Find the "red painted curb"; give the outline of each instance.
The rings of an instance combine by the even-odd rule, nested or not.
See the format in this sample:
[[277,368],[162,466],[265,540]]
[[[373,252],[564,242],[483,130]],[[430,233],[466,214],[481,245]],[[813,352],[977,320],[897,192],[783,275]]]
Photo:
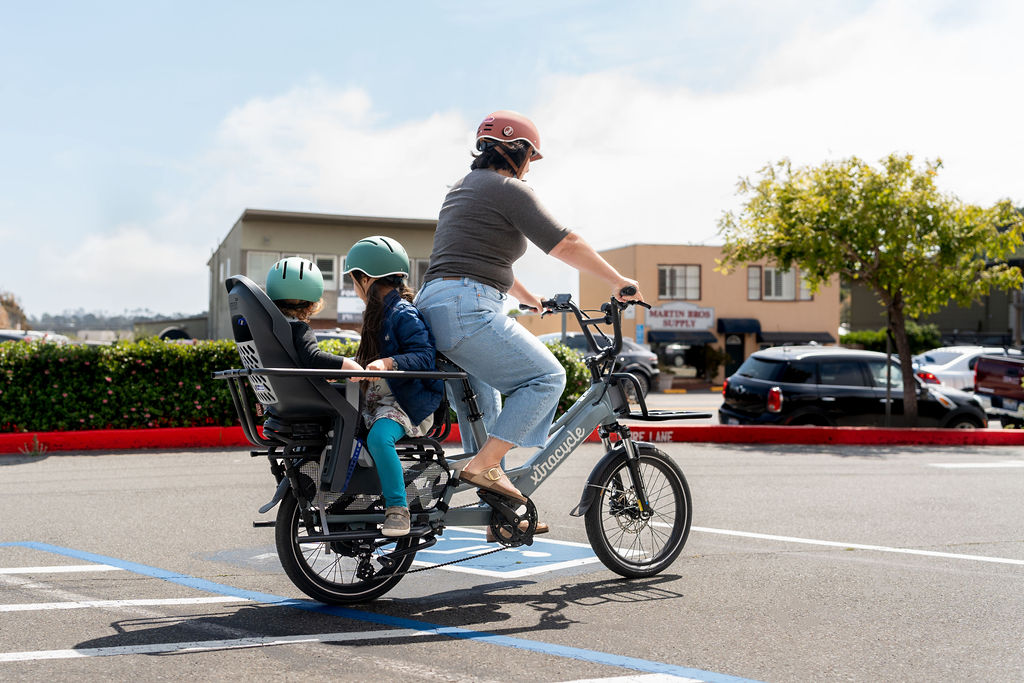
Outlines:
[[[969,445],[1024,445],[1024,430],[954,430],[854,427],[690,425],[648,427],[631,424],[629,429],[636,440],[659,443],[680,442],[826,445],[925,445],[946,446]],[[23,433],[0,433],[0,455],[31,451],[38,445],[47,451],[69,451],[241,447],[250,446],[240,426],[225,427],[164,428]],[[460,441],[458,426],[453,424],[452,431],[446,443]],[[585,441],[599,442],[596,430]]]
[[34,450],[38,438],[38,447],[52,451],[151,449],[220,447],[249,445],[241,427],[215,427],[132,429],[13,433],[0,434],[0,453],[15,453]]

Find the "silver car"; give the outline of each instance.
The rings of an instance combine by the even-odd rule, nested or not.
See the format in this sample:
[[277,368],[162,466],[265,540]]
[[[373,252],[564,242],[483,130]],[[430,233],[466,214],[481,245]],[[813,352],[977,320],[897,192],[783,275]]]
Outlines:
[[1022,355],[1019,350],[996,347],[974,346],[951,346],[929,350],[912,358],[916,375],[927,384],[934,384],[965,391],[972,391],[974,382],[974,367],[980,355]]

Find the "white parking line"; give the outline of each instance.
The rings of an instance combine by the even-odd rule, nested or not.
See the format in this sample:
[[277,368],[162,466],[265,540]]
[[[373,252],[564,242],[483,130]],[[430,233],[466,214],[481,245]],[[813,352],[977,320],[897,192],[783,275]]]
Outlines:
[[[700,532],[743,537],[833,547],[925,556],[1017,565],[1024,565],[1024,560],[1007,558],[948,553],[924,550],[838,542],[747,532],[699,527],[693,526],[691,530]],[[670,526],[668,525],[658,524],[658,526]]]
[[223,596],[215,596],[211,597],[150,599],[102,600],[89,600],[41,603],[28,603],[0,604],[0,612],[37,611],[68,609],[140,606],[185,605],[236,602],[249,602],[245,599]]
[[347,643],[357,640],[376,640],[415,636],[425,636],[436,635],[431,632],[406,629],[355,632],[343,632],[288,636],[253,637],[218,640],[146,644],[131,646],[32,651],[0,653],[0,662],[48,660],[146,654],[179,653],[252,648],[302,643],[335,642]]
[[111,571],[123,571],[122,568],[108,565],[98,564],[90,564],[88,565],[74,565],[30,567],[0,568],[0,574],[7,574],[11,575],[20,574],[55,573],[100,572]]
[[1015,468],[1024,467],[1024,460],[1018,460],[1014,461],[991,462],[949,463],[930,463],[929,465],[933,467],[951,469],[976,469],[999,468]]

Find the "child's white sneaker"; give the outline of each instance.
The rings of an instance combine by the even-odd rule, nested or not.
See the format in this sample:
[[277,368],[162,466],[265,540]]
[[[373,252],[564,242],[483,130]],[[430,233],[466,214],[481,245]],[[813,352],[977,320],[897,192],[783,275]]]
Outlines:
[[385,515],[385,521],[383,525],[382,534],[386,537],[399,537],[409,534],[410,530],[410,513],[407,507],[394,506],[386,508]]

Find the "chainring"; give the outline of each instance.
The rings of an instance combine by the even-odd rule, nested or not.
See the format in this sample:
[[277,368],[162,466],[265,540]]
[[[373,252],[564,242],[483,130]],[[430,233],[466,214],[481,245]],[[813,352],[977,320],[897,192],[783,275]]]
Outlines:
[[[496,506],[492,501],[486,501],[493,506],[490,518],[489,530],[498,543],[506,547],[516,547],[524,545],[532,545],[538,517],[537,510],[531,499],[524,503],[520,503],[514,508],[510,505],[500,504]],[[509,501],[514,504],[519,501]]]

